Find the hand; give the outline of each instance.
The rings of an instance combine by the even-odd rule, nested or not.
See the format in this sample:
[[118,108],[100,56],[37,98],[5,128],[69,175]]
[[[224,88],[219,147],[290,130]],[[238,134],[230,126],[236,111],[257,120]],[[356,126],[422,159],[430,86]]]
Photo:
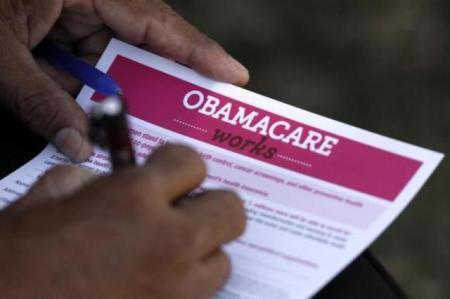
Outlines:
[[88,61],[94,63],[102,52],[113,35],[134,44],[138,45],[185,64],[211,77],[243,86],[248,80],[248,72],[244,67],[231,57],[216,43],[202,34],[179,16],[160,0],[1,0],[0,5],[0,100],[20,117],[32,129],[55,144],[59,149],[75,162],[83,161],[91,154],[92,148],[87,139],[87,123],[85,115],[68,93],[74,93],[80,85],[68,75],[53,68],[43,61],[35,61],[30,51],[45,37],[64,45]]
[[42,179],[23,200],[0,213],[0,293],[3,298],[96,298],[162,298],[166,299],[177,298],[191,299],[211,298],[225,283],[230,271],[230,263],[221,246],[239,236],[245,227],[245,215],[241,202],[234,193],[227,191],[208,191],[193,198],[186,199],[186,194],[199,185],[205,176],[205,167],[199,156],[185,147],[167,146],[157,151],[149,160],[146,166],[124,170],[109,177],[97,178],[86,172],[67,166],[56,168],[46,175]]

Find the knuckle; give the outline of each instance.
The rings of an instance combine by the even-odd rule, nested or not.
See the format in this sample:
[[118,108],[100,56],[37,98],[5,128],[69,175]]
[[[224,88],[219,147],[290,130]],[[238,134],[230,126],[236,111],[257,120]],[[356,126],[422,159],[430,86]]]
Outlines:
[[115,176],[112,181],[109,181],[109,184],[113,185],[115,190],[117,190],[114,195],[116,199],[115,201],[132,215],[137,218],[143,220],[148,217],[148,212],[151,211],[151,206],[156,202],[155,198],[159,195],[159,190],[156,176],[150,174],[143,177],[138,170],[133,170],[125,172],[120,175]]
[[207,244],[205,239],[208,238],[208,235],[198,230],[197,232],[191,233],[191,235],[189,239],[187,244],[189,244],[189,250],[194,253],[199,253],[203,251],[204,249],[205,244]]
[[49,171],[48,171],[37,181],[37,185],[41,186],[42,188],[46,188],[52,185],[53,180],[56,174],[55,172]]
[[241,234],[245,230],[246,224],[246,215],[244,207],[243,202],[237,193],[232,191],[224,190],[221,191],[222,201],[222,210],[227,219],[233,219],[230,223],[231,226],[236,233]]
[[[228,255],[221,249],[215,252],[211,260],[211,263],[209,269],[209,273],[208,280],[209,278],[210,289],[211,293],[216,293],[218,289],[222,288],[224,284],[225,284],[231,273],[232,268],[231,261]],[[212,297],[207,297],[210,298]]]
[[198,235],[193,222],[186,219],[181,221],[175,225],[172,225],[170,231],[168,232],[171,236],[170,241],[170,246],[168,246],[169,250],[173,253],[177,254],[183,251],[183,255],[188,259],[194,256],[195,251],[196,253]]
[[204,47],[206,51],[222,51],[222,46],[216,41],[212,39],[205,35],[203,35],[202,41],[203,47]]
[[228,254],[226,253],[221,249],[218,253],[218,257],[219,269],[221,269],[221,271],[222,277],[224,281],[228,278],[231,273],[232,266],[231,261],[231,260]]
[[56,165],[51,169],[46,172],[45,175],[46,176],[54,175],[55,176],[63,175],[71,172],[78,168],[76,168],[72,166],[66,165]]
[[178,244],[183,248],[187,245],[191,248],[195,248],[197,236],[199,235],[196,230],[194,225],[193,222],[187,222],[183,224],[183,225],[180,229],[181,238],[178,239]]
[[15,98],[15,102],[14,111],[21,119],[25,124],[32,127],[32,128],[39,129],[45,132],[49,129],[52,123],[56,120],[59,113],[58,105],[51,105],[48,100],[50,97],[47,91],[38,91],[36,92],[31,92],[24,96]]
[[166,206],[167,202],[167,190],[173,182],[167,179],[167,176],[162,175],[164,171],[168,171],[164,168],[173,168],[178,167],[170,164],[163,167],[134,167],[113,175],[114,181],[119,187],[117,187],[126,191],[126,197],[122,200],[134,202],[128,204],[138,209],[155,207]]
[[190,151],[185,151],[184,154],[185,155],[183,159],[187,162],[185,163],[191,166],[190,167],[194,170],[194,169],[198,171],[204,176],[206,176],[207,168],[205,163],[198,153],[192,150],[188,150]]
[[189,165],[191,168],[201,172],[202,174],[206,175],[206,166],[200,155],[193,149],[187,146],[183,145],[166,145],[160,148],[156,154],[155,152],[155,157],[163,159],[163,161],[173,167],[177,168],[183,165]]
[[185,218],[182,222],[180,226],[180,231],[183,236],[182,240],[180,241],[184,244],[193,244],[198,234],[198,230],[195,223],[195,222],[191,220],[193,219]]
[[76,167],[68,165],[58,165],[49,170],[42,176],[42,180],[51,181],[56,180],[60,180],[64,178],[70,178],[70,179],[75,181],[87,175],[87,171],[85,170],[80,169]]
[[209,237],[209,235],[204,233],[204,229],[201,225],[200,221],[197,219],[184,214],[180,214],[182,216],[177,229],[176,233],[179,237],[177,241],[178,243],[189,256],[195,256],[204,249],[205,242],[207,241],[204,239]]
[[176,158],[195,159],[198,155],[196,151],[189,147],[184,145],[176,144],[171,144],[161,147],[161,151],[162,151],[169,156]]
[[239,196],[235,191],[224,189],[225,190],[220,190],[218,191],[223,200],[230,203],[231,204],[236,204],[236,202],[240,202],[241,200]]
[[190,50],[186,51],[185,56],[183,59],[188,65],[192,66],[196,65],[198,61],[201,56],[200,50],[201,50],[198,45],[194,44],[192,44],[189,49]]
[[76,175],[78,173],[79,169],[73,166],[67,165],[57,165],[52,168],[44,173],[45,174],[41,177],[41,181],[51,181],[55,179],[58,179],[64,176]]
[[185,61],[189,65],[197,65],[207,57],[211,55],[211,53],[223,52],[222,48],[219,43],[202,33],[198,33],[198,34],[191,44],[189,49],[186,53]]
[[132,186],[137,190],[135,191],[139,191],[143,194],[147,195],[152,194],[158,191],[163,184],[165,183],[162,179],[160,175],[154,171],[150,169],[150,170],[143,172],[144,173],[132,181]]
[[96,177],[95,173],[94,173],[91,171],[86,169],[82,169],[77,167],[71,166],[68,167],[63,169],[67,173],[72,175],[78,179],[83,180],[87,180],[91,178]]
[[127,207],[133,211],[138,212],[143,212],[148,205],[150,201],[152,201],[151,197],[154,193],[153,189],[146,186],[140,182],[132,182],[124,186],[124,188],[126,191],[126,195],[120,199],[126,203]]
[[162,182],[158,175],[152,171],[147,171],[145,172],[140,169],[135,168],[122,176],[118,180],[119,182],[123,182],[126,188],[134,198],[139,198],[143,197],[157,193]]
[[243,205],[242,201],[240,197],[236,192],[229,190],[223,190],[221,191],[217,191],[219,192],[219,196],[222,200],[223,209],[228,213],[231,214],[241,214],[243,210]]

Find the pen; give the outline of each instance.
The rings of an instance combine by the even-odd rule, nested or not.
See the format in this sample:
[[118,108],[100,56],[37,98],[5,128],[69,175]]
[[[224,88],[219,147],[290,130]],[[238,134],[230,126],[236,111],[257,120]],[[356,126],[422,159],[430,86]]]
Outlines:
[[119,86],[111,77],[68,52],[57,46],[49,42],[43,42],[36,50],[37,54],[55,67],[67,72],[76,78],[84,84],[92,88],[98,92],[109,97],[94,107],[90,120],[91,124],[90,133],[92,142],[109,151],[113,170],[117,170],[135,164],[134,152],[129,134],[129,128],[126,116],[126,108],[122,98],[123,94],[122,90]]
[[93,108],[91,116],[91,140],[95,143],[109,151],[113,169],[115,171],[135,164],[134,150],[133,149],[129,132],[129,128],[126,116],[126,108],[124,103],[120,97],[112,96],[107,98]]
[[73,55],[60,47],[49,42],[43,42],[37,47],[36,52],[39,56],[43,58],[52,65],[57,68],[67,72],[84,84],[92,88],[105,96],[116,95],[122,96],[122,90],[118,84],[109,76],[96,68]]

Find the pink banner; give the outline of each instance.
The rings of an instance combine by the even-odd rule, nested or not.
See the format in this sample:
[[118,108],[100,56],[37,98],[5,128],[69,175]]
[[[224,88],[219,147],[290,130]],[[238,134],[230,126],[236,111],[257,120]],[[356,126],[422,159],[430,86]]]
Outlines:
[[127,101],[129,112],[133,116],[156,125],[198,140],[262,161],[287,169],[372,195],[392,202],[405,186],[421,165],[421,162],[367,145],[303,124],[300,119],[296,121],[289,119],[230,98],[206,89],[146,66],[121,56],[117,56],[108,73],[122,86]]

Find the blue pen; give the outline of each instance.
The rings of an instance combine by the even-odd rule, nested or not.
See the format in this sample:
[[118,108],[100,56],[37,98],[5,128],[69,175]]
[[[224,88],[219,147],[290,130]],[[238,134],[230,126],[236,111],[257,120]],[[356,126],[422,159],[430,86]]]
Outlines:
[[83,83],[100,93],[107,96],[116,95],[123,96],[122,90],[116,82],[108,75],[104,73],[68,52],[53,44],[48,42],[43,42],[38,48],[39,55],[55,67],[64,70]]

